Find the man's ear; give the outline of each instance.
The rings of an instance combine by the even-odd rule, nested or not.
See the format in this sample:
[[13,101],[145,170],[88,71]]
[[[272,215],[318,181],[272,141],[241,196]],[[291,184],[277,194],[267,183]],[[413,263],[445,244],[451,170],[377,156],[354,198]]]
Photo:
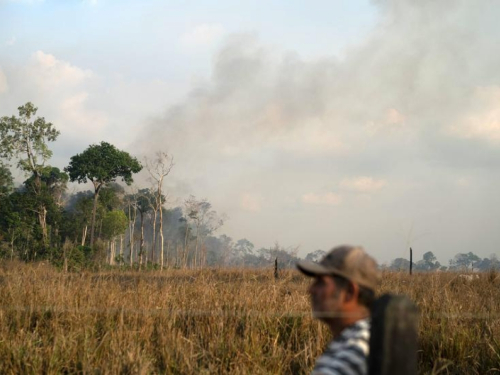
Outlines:
[[358,299],[359,293],[359,285],[349,280],[346,290],[345,297],[346,302],[350,302],[359,300]]

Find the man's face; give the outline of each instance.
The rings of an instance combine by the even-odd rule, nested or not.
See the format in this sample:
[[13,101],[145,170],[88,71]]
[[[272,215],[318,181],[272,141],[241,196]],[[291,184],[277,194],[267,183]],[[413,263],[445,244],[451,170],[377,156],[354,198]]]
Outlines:
[[315,317],[322,320],[330,320],[337,313],[341,313],[342,309],[342,292],[335,283],[333,277],[329,276],[317,276],[310,287],[309,292],[311,296],[311,300],[313,315]]

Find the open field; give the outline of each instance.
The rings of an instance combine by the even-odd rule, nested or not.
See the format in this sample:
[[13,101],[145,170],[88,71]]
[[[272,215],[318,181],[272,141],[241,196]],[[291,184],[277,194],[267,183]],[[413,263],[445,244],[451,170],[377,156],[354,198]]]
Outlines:
[[[329,339],[328,329],[310,318],[307,290],[308,280],[295,271],[283,271],[279,280],[275,281],[271,271],[231,270],[120,272],[65,274],[45,265],[30,265],[11,263],[0,267],[0,373],[88,373],[92,374],[123,373],[171,373],[178,374],[201,373],[261,374],[274,373],[307,373]],[[478,280],[469,281],[458,278],[456,274],[423,274],[410,277],[406,274],[386,273],[380,292],[406,293],[419,305],[421,312],[419,361],[421,373],[464,374],[500,373],[500,275],[493,273],[482,274]]]

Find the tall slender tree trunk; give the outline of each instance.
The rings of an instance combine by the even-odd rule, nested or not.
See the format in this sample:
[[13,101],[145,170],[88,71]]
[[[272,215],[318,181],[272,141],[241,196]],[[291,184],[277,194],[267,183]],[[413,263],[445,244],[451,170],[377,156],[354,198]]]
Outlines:
[[160,243],[161,241],[160,250],[163,258],[164,246],[164,242],[163,223],[163,211],[161,203],[161,190],[160,188],[159,195],[159,200],[160,204],[159,208],[160,214],[160,225],[159,229],[160,235]]
[[94,244],[94,234],[95,230],[96,214],[98,200],[98,196],[100,189],[101,185],[95,182],[92,183],[94,183],[95,191],[93,204],[93,208],[91,224],[91,229],[90,246],[92,247]]
[[136,214],[136,209],[135,205],[132,211],[131,209],[131,205],[129,205],[129,249],[130,247],[129,256],[129,263],[131,268],[133,266],[133,262],[134,244],[135,244],[134,237],[135,224],[137,215]]
[[[161,256],[161,270],[163,270],[164,266],[164,254],[162,251]],[[168,257],[170,245],[170,241],[168,241],[167,244],[167,259]]]
[[86,225],[84,225],[84,227],[82,231],[82,235],[81,246],[84,246],[85,244],[87,234],[87,230],[88,226]]
[[66,274],[68,271],[67,251],[68,247],[65,242],[65,244],[63,246],[63,260],[64,258],[63,269]]
[[46,220],[47,211],[44,205],[42,203],[39,207],[38,212],[38,217],[40,226],[42,231],[42,236],[44,249],[48,244],[48,236]]
[[[44,204],[41,201],[39,204],[37,213],[38,219],[42,232],[43,248],[45,249],[48,245],[48,237],[46,221],[47,210]],[[34,190],[35,196],[39,199],[41,195],[41,177],[39,171],[37,171],[36,167],[32,158],[32,153],[31,149],[28,149],[28,154],[32,170],[34,174],[35,178],[35,185]]]
[[13,260],[14,254],[14,244],[15,238],[14,235],[11,239],[11,261]]
[[154,264],[156,255],[155,256],[156,250],[156,227],[157,211],[154,207],[153,210],[153,220],[152,225],[153,223],[152,242],[152,246],[151,250],[152,256],[152,261]]
[[140,211],[140,216],[141,234],[140,241],[139,260],[139,264],[140,269],[143,263],[144,249],[144,234],[143,217],[144,215],[142,211]]
[[201,263],[199,258],[200,258],[199,250],[198,247],[199,243],[199,239],[198,228],[197,229],[196,240],[195,244],[194,259],[194,268],[196,269],[199,264]]
[[176,243],[175,246],[176,246],[175,251],[175,256],[176,254],[175,261],[175,262],[178,268],[182,267],[182,263],[184,259],[184,255],[182,249],[182,244],[178,243]]
[[100,217],[99,224],[99,232],[97,237],[100,239],[102,234],[103,219],[101,218]]
[[189,227],[186,221],[186,229],[184,243],[184,251],[183,258],[184,256],[183,263],[183,267],[186,268],[187,268],[188,252],[188,240],[187,242],[188,237]]
[[129,229],[129,263],[132,268],[133,262],[133,249],[134,245],[133,234],[133,228],[131,229]]
[[201,268],[202,268],[206,267],[207,259],[207,250],[205,245],[204,247],[204,241],[203,237],[202,237],[200,245],[201,257]]
[[120,262],[123,262],[123,234],[121,234],[120,237],[120,245],[119,252]]
[[109,242],[109,265],[112,266],[113,264],[113,246],[115,241],[111,240]]
[[111,265],[115,265],[116,249],[116,239],[114,236],[111,241],[111,255],[110,260]]

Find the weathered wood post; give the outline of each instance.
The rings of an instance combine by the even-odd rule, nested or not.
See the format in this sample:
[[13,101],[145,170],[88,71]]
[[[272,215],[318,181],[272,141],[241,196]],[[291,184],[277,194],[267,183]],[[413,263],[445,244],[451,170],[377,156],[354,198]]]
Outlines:
[[418,325],[418,310],[415,304],[406,296],[394,295],[386,294],[379,298],[375,303],[372,309],[372,322],[370,340],[370,351],[368,362],[368,375],[390,375],[394,374],[417,375]]
[[279,276],[278,271],[278,260],[279,259],[275,258],[274,269],[274,275],[275,279],[278,279]]
[[410,268],[409,272],[410,270],[410,275],[412,275],[412,264],[413,266],[412,256],[413,254],[411,246],[410,249]]

